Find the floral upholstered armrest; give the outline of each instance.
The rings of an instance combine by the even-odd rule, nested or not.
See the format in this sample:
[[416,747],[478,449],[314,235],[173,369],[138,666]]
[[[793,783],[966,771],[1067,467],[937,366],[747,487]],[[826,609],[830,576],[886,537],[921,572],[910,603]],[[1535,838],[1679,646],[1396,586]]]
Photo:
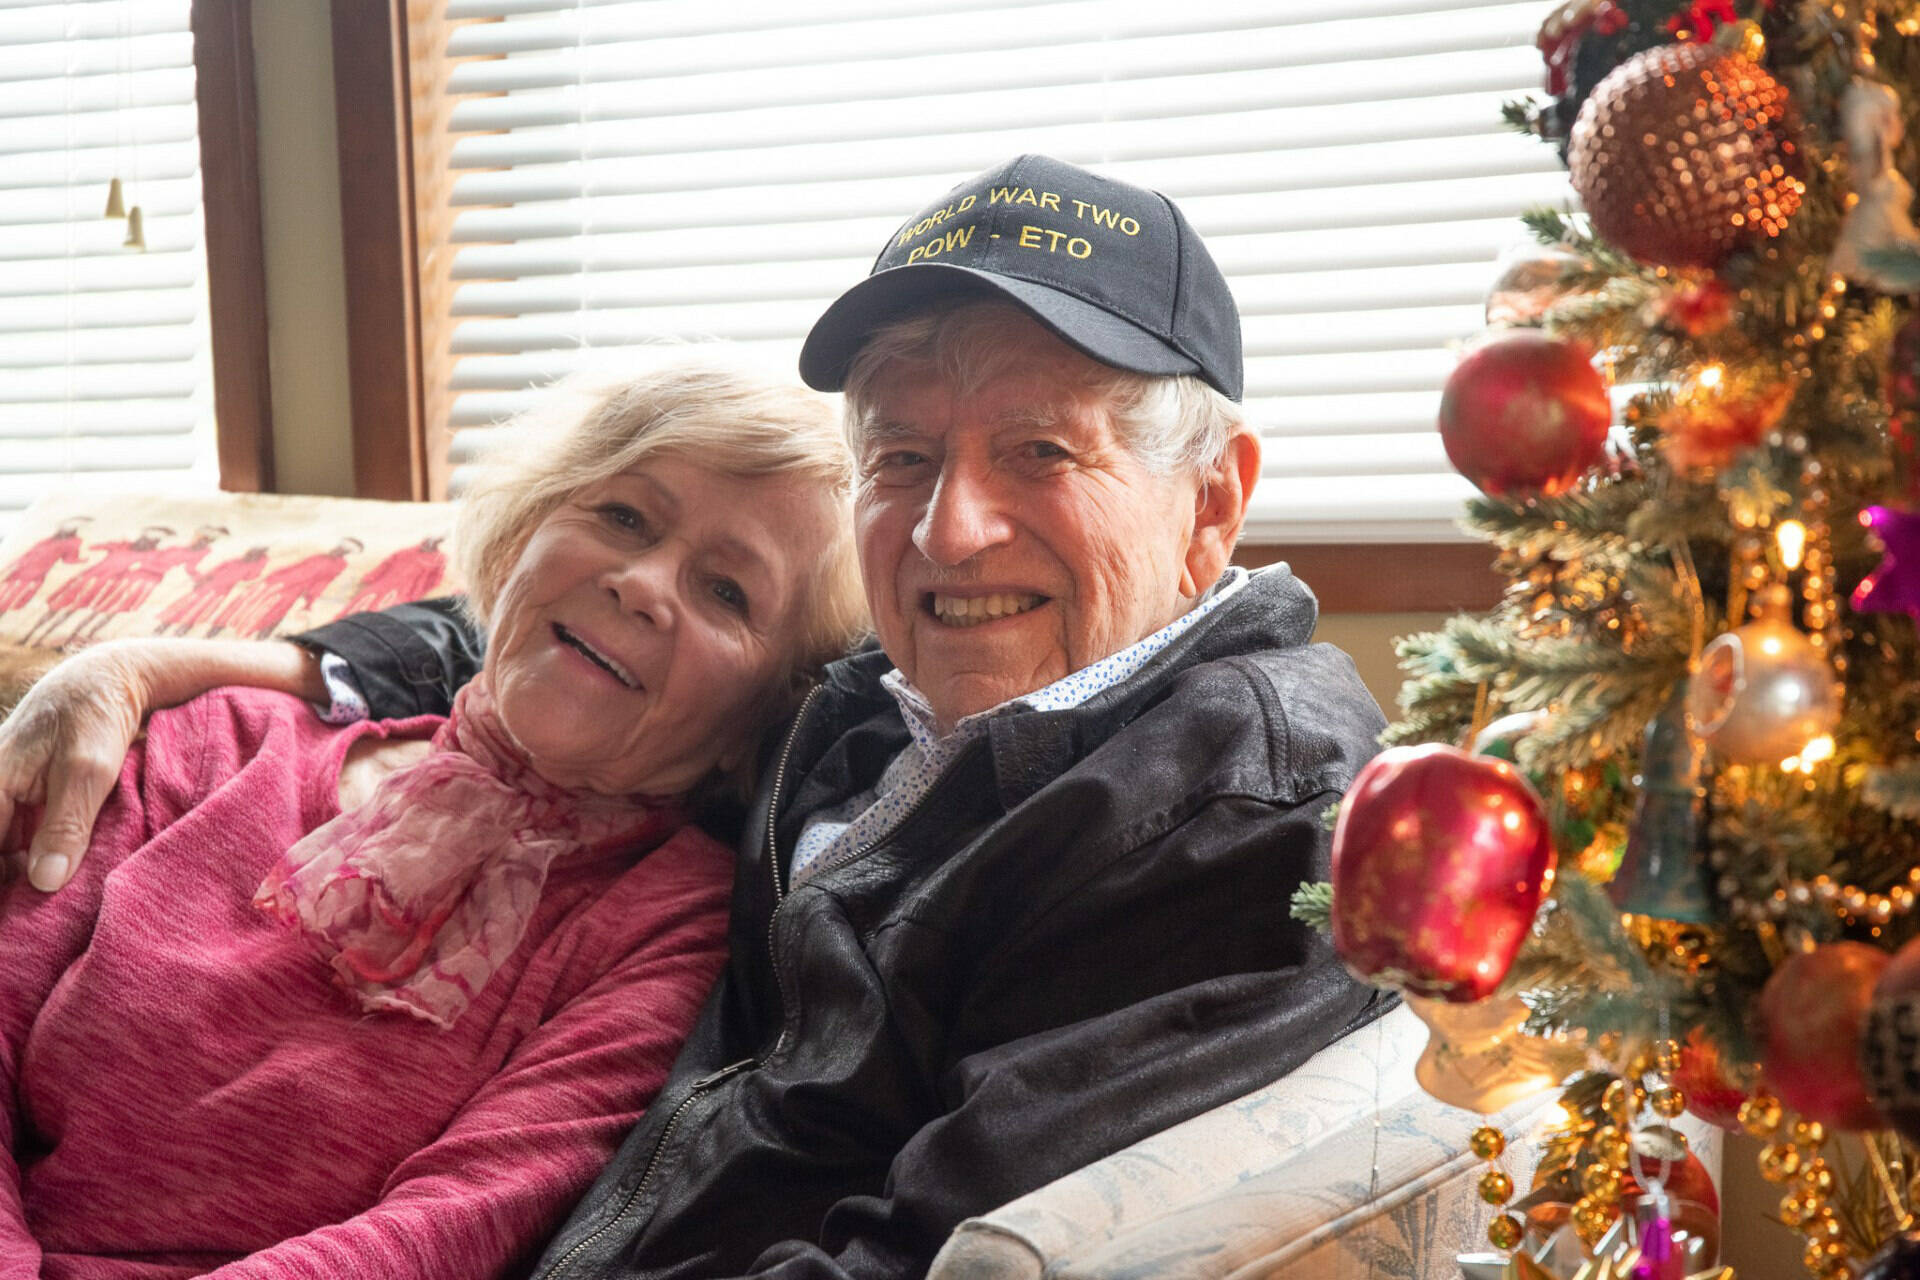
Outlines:
[[[1427,1030],[1404,1006],[1323,1050],[1298,1070],[1260,1090],[1166,1131],[960,1226],[933,1264],[932,1280],[1116,1280],[1125,1277],[1165,1280],[1286,1275],[1409,1280],[1458,1276],[1457,1253],[1483,1251],[1489,1209],[1477,1199],[1476,1184],[1485,1165],[1468,1152],[1468,1134],[1485,1122],[1499,1125],[1511,1139],[1502,1164],[1520,1187],[1528,1185],[1536,1152],[1528,1138],[1560,1114],[1553,1089],[1521,1100],[1490,1119],[1437,1102],[1419,1089],[1413,1073]],[[1696,1150],[1717,1170],[1718,1143],[1702,1128],[1693,1130]]]

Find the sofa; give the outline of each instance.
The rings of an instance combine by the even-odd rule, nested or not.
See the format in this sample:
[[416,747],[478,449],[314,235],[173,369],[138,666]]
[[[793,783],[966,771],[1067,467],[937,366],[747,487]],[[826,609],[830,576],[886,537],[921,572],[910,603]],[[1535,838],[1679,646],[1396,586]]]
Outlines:
[[[1277,1276],[1364,1280],[1447,1280],[1460,1274],[1456,1255],[1483,1253],[1491,1210],[1475,1194],[1485,1164],[1467,1152],[1467,1136],[1484,1122],[1498,1125],[1510,1138],[1501,1165],[1523,1189],[1533,1173],[1534,1136],[1560,1113],[1551,1090],[1519,1099],[1491,1118],[1445,1105],[1423,1093],[1415,1072],[1428,1032],[1411,1009],[1403,1006],[1330,1046],[1289,1076],[960,1225],[933,1264],[933,1280],[1185,1280]],[[64,650],[116,637],[156,635],[268,636],[292,633],[356,610],[459,590],[447,562],[448,506],[267,495],[106,498],[76,490],[46,494],[0,542],[0,710]],[[1688,1130],[1696,1151],[1718,1176],[1719,1132],[1697,1125]]]

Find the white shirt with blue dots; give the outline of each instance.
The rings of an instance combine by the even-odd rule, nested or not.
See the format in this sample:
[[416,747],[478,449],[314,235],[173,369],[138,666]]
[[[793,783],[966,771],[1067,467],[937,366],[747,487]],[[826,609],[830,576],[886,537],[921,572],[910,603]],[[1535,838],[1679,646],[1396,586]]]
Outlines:
[[1245,569],[1231,567],[1202,602],[1163,628],[1132,645],[1036,691],[958,720],[950,733],[940,737],[930,705],[896,668],[882,677],[882,683],[898,704],[912,740],[887,767],[876,787],[813,817],[802,830],[792,858],[789,880],[795,885],[846,855],[882,841],[932,788],[964,747],[987,730],[989,720],[1017,711],[1055,711],[1071,708],[1130,677],[1192,625],[1245,585],[1250,576]]

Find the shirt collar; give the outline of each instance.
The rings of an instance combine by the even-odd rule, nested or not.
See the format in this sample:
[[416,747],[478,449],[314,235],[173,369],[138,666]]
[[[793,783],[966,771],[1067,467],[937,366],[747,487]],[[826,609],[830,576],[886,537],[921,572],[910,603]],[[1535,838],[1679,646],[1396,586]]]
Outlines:
[[[1248,570],[1232,565],[1194,607],[1154,633],[1047,686],[959,719],[945,741],[956,744],[969,741],[984,731],[989,720],[1018,711],[1058,711],[1073,707],[1134,675],[1148,660],[1250,581]],[[881,684],[894,697],[914,743],[925,753],[941,744],[936,717],[924,696],[895,667],[882,677]]]

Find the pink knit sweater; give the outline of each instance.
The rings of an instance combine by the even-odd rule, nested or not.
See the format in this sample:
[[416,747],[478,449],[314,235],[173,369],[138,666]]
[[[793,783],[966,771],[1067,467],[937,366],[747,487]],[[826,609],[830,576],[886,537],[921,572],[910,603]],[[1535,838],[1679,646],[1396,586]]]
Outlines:
[[146,740],[128,759],[79,875],[58,895],[0,889],[0,1277],[155,1280],[166,1276],[482,1278],[526,1266],[659,1087],[721,963],[731,858],[725,848],[688,826],[642,858],[578,859],[555,865],[523,943],[455,1026],[446,1032],[401,1015],[361,1015],[299,938],[248,905],[269,864],[297,838],[338,813],[338,775],[347,747],[364,733],[429,736],[437,718],[329,728],[291,698],[227,689],[153,718]]

